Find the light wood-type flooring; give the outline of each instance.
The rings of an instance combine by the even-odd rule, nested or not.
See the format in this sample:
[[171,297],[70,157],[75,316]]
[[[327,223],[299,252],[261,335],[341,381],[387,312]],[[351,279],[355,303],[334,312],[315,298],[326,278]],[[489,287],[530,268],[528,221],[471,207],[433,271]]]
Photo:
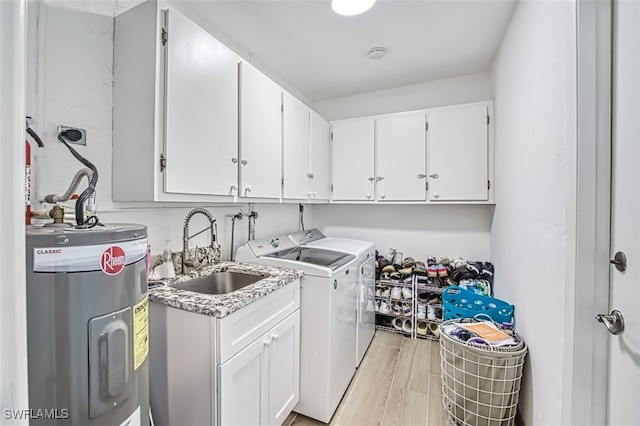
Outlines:
[[[377,330],[374,339],[331,421],[330,425],[353,426],[388,425],[414,426],[443,426],[448,424],[442,404],[442,392],[441,388],[439,342],[430,340],[410,339],[394,333]],[[322,423],[293,412],[284,422],[284,426],[322,425]]]

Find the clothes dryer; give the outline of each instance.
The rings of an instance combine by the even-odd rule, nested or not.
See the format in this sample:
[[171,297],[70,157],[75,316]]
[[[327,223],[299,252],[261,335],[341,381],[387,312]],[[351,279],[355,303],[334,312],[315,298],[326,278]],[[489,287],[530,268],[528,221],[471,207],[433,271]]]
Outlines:
[[353,356],[351,342],[356,340],[356,327],[353,318],[353,306],[348,299],[355,290],[358,278],[356,256],[348,253],[313,247],[298,246],[286,235],[266,239],[250,241],[238,249],[236,256],[237,262],[247,262],[301,270],[305,273],[301,280],[300,307],[301,320],[300,377],[300,399],[293,411],[326,423],[330,421],[342,398],[355,372],[355,365],[349,361]]

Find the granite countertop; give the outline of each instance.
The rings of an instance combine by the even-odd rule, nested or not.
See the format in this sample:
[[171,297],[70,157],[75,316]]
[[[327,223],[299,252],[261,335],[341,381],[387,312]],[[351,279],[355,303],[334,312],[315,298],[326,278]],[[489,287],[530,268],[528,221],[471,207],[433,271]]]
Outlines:
[[[214,264],[207,265],[188,274],[180,275],[173,279],[161,280],[167,285],[149,289],[149,300],[177,308],[193,312],[222,318],[274,291],[289,284],[302,276],[304,272],[296,270],[251,264],[231,262],[222,262]],[[264,276],[261,280],[233,292],[219,295],[203,294],[175,288],[175,284],[217,272],[226,272],[241,272]]]

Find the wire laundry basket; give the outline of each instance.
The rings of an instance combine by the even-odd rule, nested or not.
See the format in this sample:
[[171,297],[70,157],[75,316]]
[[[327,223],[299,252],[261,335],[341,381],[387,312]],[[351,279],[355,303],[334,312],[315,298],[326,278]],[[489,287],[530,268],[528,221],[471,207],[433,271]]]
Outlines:
[[451,320],[442,324],[440,330],[443,405],[451,424],[470,426],[508,426],[514,424],[519,396],[523,367],[528,348],[521,337],[514,332],[516,345],[499,347],[470,343],[449,335],[445,330],[448,325],[460,322],[460,320]]

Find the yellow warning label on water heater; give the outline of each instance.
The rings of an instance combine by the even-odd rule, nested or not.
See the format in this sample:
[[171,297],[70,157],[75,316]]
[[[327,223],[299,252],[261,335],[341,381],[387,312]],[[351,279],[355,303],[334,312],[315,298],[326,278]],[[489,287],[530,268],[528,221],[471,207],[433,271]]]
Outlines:
[[147,357],[149,349],[148,334],[149,336],[148,328],[149,318],[148,295],[143,300],[134,306],[133,324],[134,338],[134,369],[138,369],[140,367]]

